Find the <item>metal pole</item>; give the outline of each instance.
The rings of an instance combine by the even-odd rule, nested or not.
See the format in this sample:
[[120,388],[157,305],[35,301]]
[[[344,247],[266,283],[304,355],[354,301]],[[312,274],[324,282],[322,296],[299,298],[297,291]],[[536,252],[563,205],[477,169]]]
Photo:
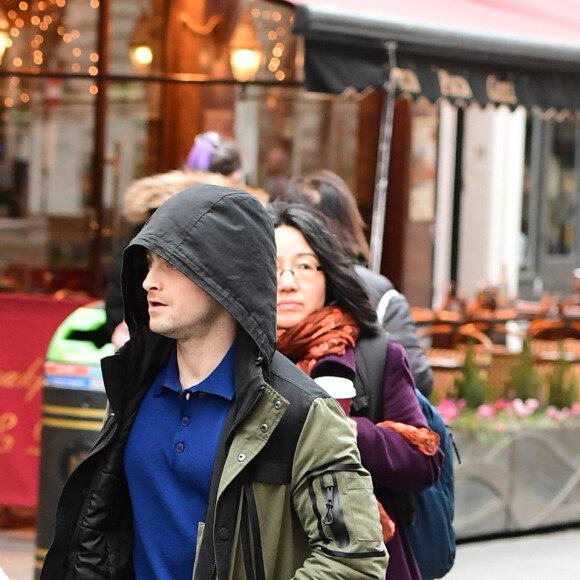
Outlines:
[[395,75],[397,42],[392,41],[384,43],[388,53],[388,70],[383,87],[386,94],[383,104],[378,151],[378,160],[373,203],[373,211],[371,225],[369,268],[375,272],[380,272],[382,256],[388,184],[388,177],[393,125],[396,83]]
[[103,207],[103,182],[106,140],[105,131],[106,121],[108,80],[100,75],[107,75],[109,66],[109,56],[110,0],[100,0],[99,8],[98,33],[99,74],[96,81],[98,91],[96,96],[94,118],[94,145],[92,175],[91,221],[90,226],[92,231],[90,264],[91,294],[96,297],[102,296],[104,289],[104,275],[102,263],[104,214]]

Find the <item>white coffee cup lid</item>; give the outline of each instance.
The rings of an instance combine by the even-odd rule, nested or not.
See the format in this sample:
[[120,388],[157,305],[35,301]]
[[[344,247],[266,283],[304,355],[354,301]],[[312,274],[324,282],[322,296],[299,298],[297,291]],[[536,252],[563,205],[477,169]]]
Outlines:
[[342,399],[353,398],[356,394],[356,390],[352,381],[343,377],[329,376],[322,376],[314,379],[317,384],[321,387],[331,396],[337,399]]

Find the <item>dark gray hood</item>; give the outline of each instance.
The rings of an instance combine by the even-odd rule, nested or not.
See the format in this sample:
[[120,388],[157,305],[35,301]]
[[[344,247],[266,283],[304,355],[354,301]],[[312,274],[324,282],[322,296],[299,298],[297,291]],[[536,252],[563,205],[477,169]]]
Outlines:
[[141,287],[146,274],[145,249],[155,252],[184,274],[220,303],[242,326],[269,362],[274,353],[276,342],[276,254],[273,224],[265,209],[254,196],[244,191],[207,184],[201,184],[190,187],[165,201],[125,250],[123,258],[122,285],[126,321],[132,334],[138,329],[148,325],[149,319],[145,290]]

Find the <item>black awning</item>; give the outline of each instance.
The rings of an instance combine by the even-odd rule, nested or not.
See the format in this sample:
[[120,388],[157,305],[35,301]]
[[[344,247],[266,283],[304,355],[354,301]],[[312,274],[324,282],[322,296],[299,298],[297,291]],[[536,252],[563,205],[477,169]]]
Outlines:
[[[400,48],[396,55],[397,65],[395,74],[398,93],[425,97],[434,102],[442,98],[454,103],[504,104],[512,108],[522,105],[529,108],[536,107],[542,110],[573,111],[580,110],[580,76],[558,71],[512,65],[488,64],[470,60],[449,59],[435,56],[405,54]],[[388,56],[385,47],[345,44],[306,38],[305,47],[305,83],[308,90],[319,92],[340,93],[350,87],[360,91],[368,87],[382,88],[386,81]]]
[[440,2],[409,0],[395,6],[386,0],[359,0],[355,3],[338,0],[290,0],[296,7],[294,31],[305,38],[305,85],[311,91],[340,93],[351,86],[360,92],[368,87],[384,87],[388,55],[385,43],[396,42],[396,77],[398,92],[416,96],[423,95],[433,101],[444,98],[452,102],[505,104],[513,108],[520,105],[548,110],[580,111],[580,18],[576,12],[570,13],[569,0],[530,0],[516,7],[472,0],[444,0]]

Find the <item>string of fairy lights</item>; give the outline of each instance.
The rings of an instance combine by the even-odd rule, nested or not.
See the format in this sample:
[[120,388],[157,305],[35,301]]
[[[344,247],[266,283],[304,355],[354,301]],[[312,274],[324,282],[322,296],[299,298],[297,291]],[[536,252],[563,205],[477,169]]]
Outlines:
[[292,39],[291,30],[291,26],[293,22],[293,13],[289,10],[283,11],[259,0],[249,0],[249,5],[251,8],[251,14],[260,33],[260,38],[267,38],[269,42],[268,52],[266,66],[268,71],[272,72],[277,81],[282,81],[286,79],[290,72],[288,68],[294,66],[284,58],[289,43]]
[[[9,25],[9,37],[6,43],[7,50],[4,61],[8,67],[29,72],[37,72],[51,67],[62,72],[85,73],[97,77],[99,70],[98,66],[99,54],[95,50],[87,50],[83,37],[84,31],[76,27],[67,25],[67,8],[75,4],[74,0],[20,0],[17,5],[6,12]],[[292,73],[293,63],[287,48],[294,42],[291,30],[293,15],[291,10],[274,7],[261,0],[246,0],[260,37],[264,41],[265,67],[277,81],[285,81]],[[18,76],[11,76],[8,81],[8,91],[3,97],[3,105],[8,108],[13,107],[19,103],[26,105],[30,100],[30,92]],[[99,0],[90,0],[82,3],[85,9],[89,7],[94,10],[99,9]],[[98,92],[97,84],[91,83],[87,90],[93,95]]]
[[[10,9],[5,13],[9,23],[9,37],[6,44],[7,50],[4,61],[8,67],[29,72],[39,72],[50,64],[55,65],[55,69],[62,71],[63,63],[73,73],[80,73],[84,68],[89,75],[94,76],[98,75],[98,64],[99,56],[96,51],[86,50],[81,43],[81,29],[67,26],[65,8],[68,0],[46,0],[34,1],[20,0],[15,8]],[[11,76],[8,82],[8,91],[3,100],[4,106],[8,108],[15,106],[19,102],[26,104],[30,101],[30,92],[18,76]],[[99,0],[89,0],[88,7],[94,10],[99,9]],[[89,88],[90,94],[96,94],[97,86],[92,83]]]

